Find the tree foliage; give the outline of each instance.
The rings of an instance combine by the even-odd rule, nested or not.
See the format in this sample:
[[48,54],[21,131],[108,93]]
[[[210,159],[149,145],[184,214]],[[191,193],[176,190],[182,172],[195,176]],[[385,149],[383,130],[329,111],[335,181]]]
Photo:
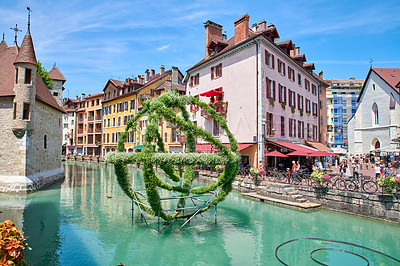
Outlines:
[[51,90],[53,89],[53,86],[52,79],[49,74],[49,73],[42,65],[40,61],[38,61],[38,63],[37,72],[45,84],[48,89]]

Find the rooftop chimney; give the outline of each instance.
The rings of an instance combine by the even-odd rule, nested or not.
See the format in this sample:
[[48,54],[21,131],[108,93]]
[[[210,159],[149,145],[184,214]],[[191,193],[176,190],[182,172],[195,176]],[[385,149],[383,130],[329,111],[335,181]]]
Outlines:
[[179,75],[178,71],[179,72],[177,67],[172,67],[172,77],[171,77],[173,85],[174,84],[178,84],[178,73]]
[[211,39],[213,39],[217,41],[220,41],[221,40],[222,30],[223,26],[209,20],[208,21],[204,23],[205,31],[205,57],[206,57],[210,56],[211,50],[210,52],[207,46]]
[[252,24],[252,30],[253,32],[257,32],[258,30],[258,25],[259,24],[256,23]]
[[160,75],[164,74],[165,70],[165,69],[164,65],[161,65],[160,68]]
[[236,44],[248,38],[249,36],[249,16],[250,15],[246,14],[245,15],[236,20],[235,20],[234,24],[235,28],[235,44]]
[[319,75],[319,78],[323,80],[323,71],[320,71],[318,75]]
[[264,20],[260,21],[258,25],[259,31],[267,30],[266,29],[266,22],[267,21]]
[[222,34],[222,41],[226,42],[227,40],[227,39],[226,30],[224,34]]
[[151,69],[151,77],[155,76],[155,70],[153,69]]
[[146,69],[145,74],[145,83],[147,83],[149,81],[150,77],[150,73],[149,69]]
[[81,95],[81,99],[79,100],[84,100],[85,96],[85,93],[82,93]]
[[270,23],[268,27],[269,28],[275,27],[275,25],[271,23]]

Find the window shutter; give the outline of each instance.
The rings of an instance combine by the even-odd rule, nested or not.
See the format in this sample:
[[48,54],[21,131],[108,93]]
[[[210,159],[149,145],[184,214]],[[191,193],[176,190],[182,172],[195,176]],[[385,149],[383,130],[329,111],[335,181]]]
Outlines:
[[283,73],[284,77],[286,74],[286,70],[285,63],[283,63]]
[[296,105],[296,94],[293,90],[292,94],[293,92],[293,106],[295,109]]
[[266,116],[266,131],[265,135],[269,135],[269,114],[267,111]]
[[292,119],[289,118],[289,137],[292,137]]
[[293,137],[296,137],[296,121],[294,118],[292,124],[293,122],[293,128],[294,132],[293,133]]
[[193,87],[193,75],[190,79],[190,86]]
[[276,99],[275,94],[276,96],[276,89],[275,91],[276,83],[277,82],[273,81],[273,99],[275,100]]
[[301,95],[297,94],[298,98],[297,96],[298,100],[297,98],[298,102],[298,108],[300,111],[300,96]]
[[290,89],[288,89],[289,99],[289,107],[293,106],[292,105],[292,94],[290,93],[292,93]]
[[275,60],[274,59],[274,55],[270,55],[272,56],[272,67],[274,70],[275,63],[274,65]]
[[269,84],[269,80],[270,79],[266,78],[266,92],[267,98],[270,98],[269,91],[270,93]]
[[272,129],[274,128],[273,123],[273,115],[271,112],[270,121],[271,119],[270,123],[272,128],[271,127],[271,132],[273,135]]
[[280,104],[282,101],[282,88],[281,84],[278,84],[278,92],[279,96],[278,94],[279,98],[278,96],[279,102]]
[[265,52],[265,64],[268,65],[268,53],[266,49]]
[[223,76],[222,75],[222,63],[220,63],[219,66],[219,77]]
[[287,100],[287,94],[286,87],[283,87],[284,93],[284,100],[286,106]]
[[278,69],[279,74],[281,72],[281,68],[280,59],[277,59]]
[[193,105],[190,105],[190,112],[194,111],[193,110]]
[[214,79],[214,67],[211,67],[211,79]]
[[301,121],[298,121],[298,138],[301,138]]

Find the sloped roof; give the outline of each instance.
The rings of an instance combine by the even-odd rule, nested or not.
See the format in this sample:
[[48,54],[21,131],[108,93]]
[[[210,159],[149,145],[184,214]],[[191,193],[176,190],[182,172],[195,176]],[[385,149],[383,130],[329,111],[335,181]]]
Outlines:
[[[396,88],[396,85],[399,83],[400,79],[400,68],[372,68],[373,71],[377,74],[390,85],[394,88]],[[398,88],[397,91],[399,91]]]
[[[17,62],[19,57],[20,62],[27,61],[28,55],[30,52],[25,51],[23,55],[20,56],[19,55],[17,46],[13,46],[9,47],[2,45],[4,46],[0,46],[0,97],[9,96],[15,96],[14,91],[15,69],[14,62]],[[58,104],[42,80],[36,72],[36,100],[41,102],[62,112],[64,112],[62,108]],[[29,49],[34,53],[33,46],[29,48],[29,43],[25,43],[25,49]],[[36,57],[34,55],[29,58],[36,60]],[[30,35],[26,34],[30,37],[27,39],[31,40]],[[21,46],[20,51],[21,53],[22,48]]]
[[66,79],[61,72],[55,65],[49,72],[49,76],[54,80],[64,81],[63,82],[63,84],[66,80]]
[[19,63],[29,63],[37,66],[37,62],[36,58],[32,39],[30,34],[26,34],[19,50],[17,58],[15,60],[14,64]]

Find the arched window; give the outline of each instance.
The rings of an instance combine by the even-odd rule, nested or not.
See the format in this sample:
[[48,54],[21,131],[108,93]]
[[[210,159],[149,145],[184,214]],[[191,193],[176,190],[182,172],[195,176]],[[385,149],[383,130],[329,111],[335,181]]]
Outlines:
[[378,107],[376,103],[375,102],[372,106],[373,117],[374,125],[379,125],[379,116]]
[[43,147],[46,151],[47,149],[47,135],[45,134],[43,138]]

